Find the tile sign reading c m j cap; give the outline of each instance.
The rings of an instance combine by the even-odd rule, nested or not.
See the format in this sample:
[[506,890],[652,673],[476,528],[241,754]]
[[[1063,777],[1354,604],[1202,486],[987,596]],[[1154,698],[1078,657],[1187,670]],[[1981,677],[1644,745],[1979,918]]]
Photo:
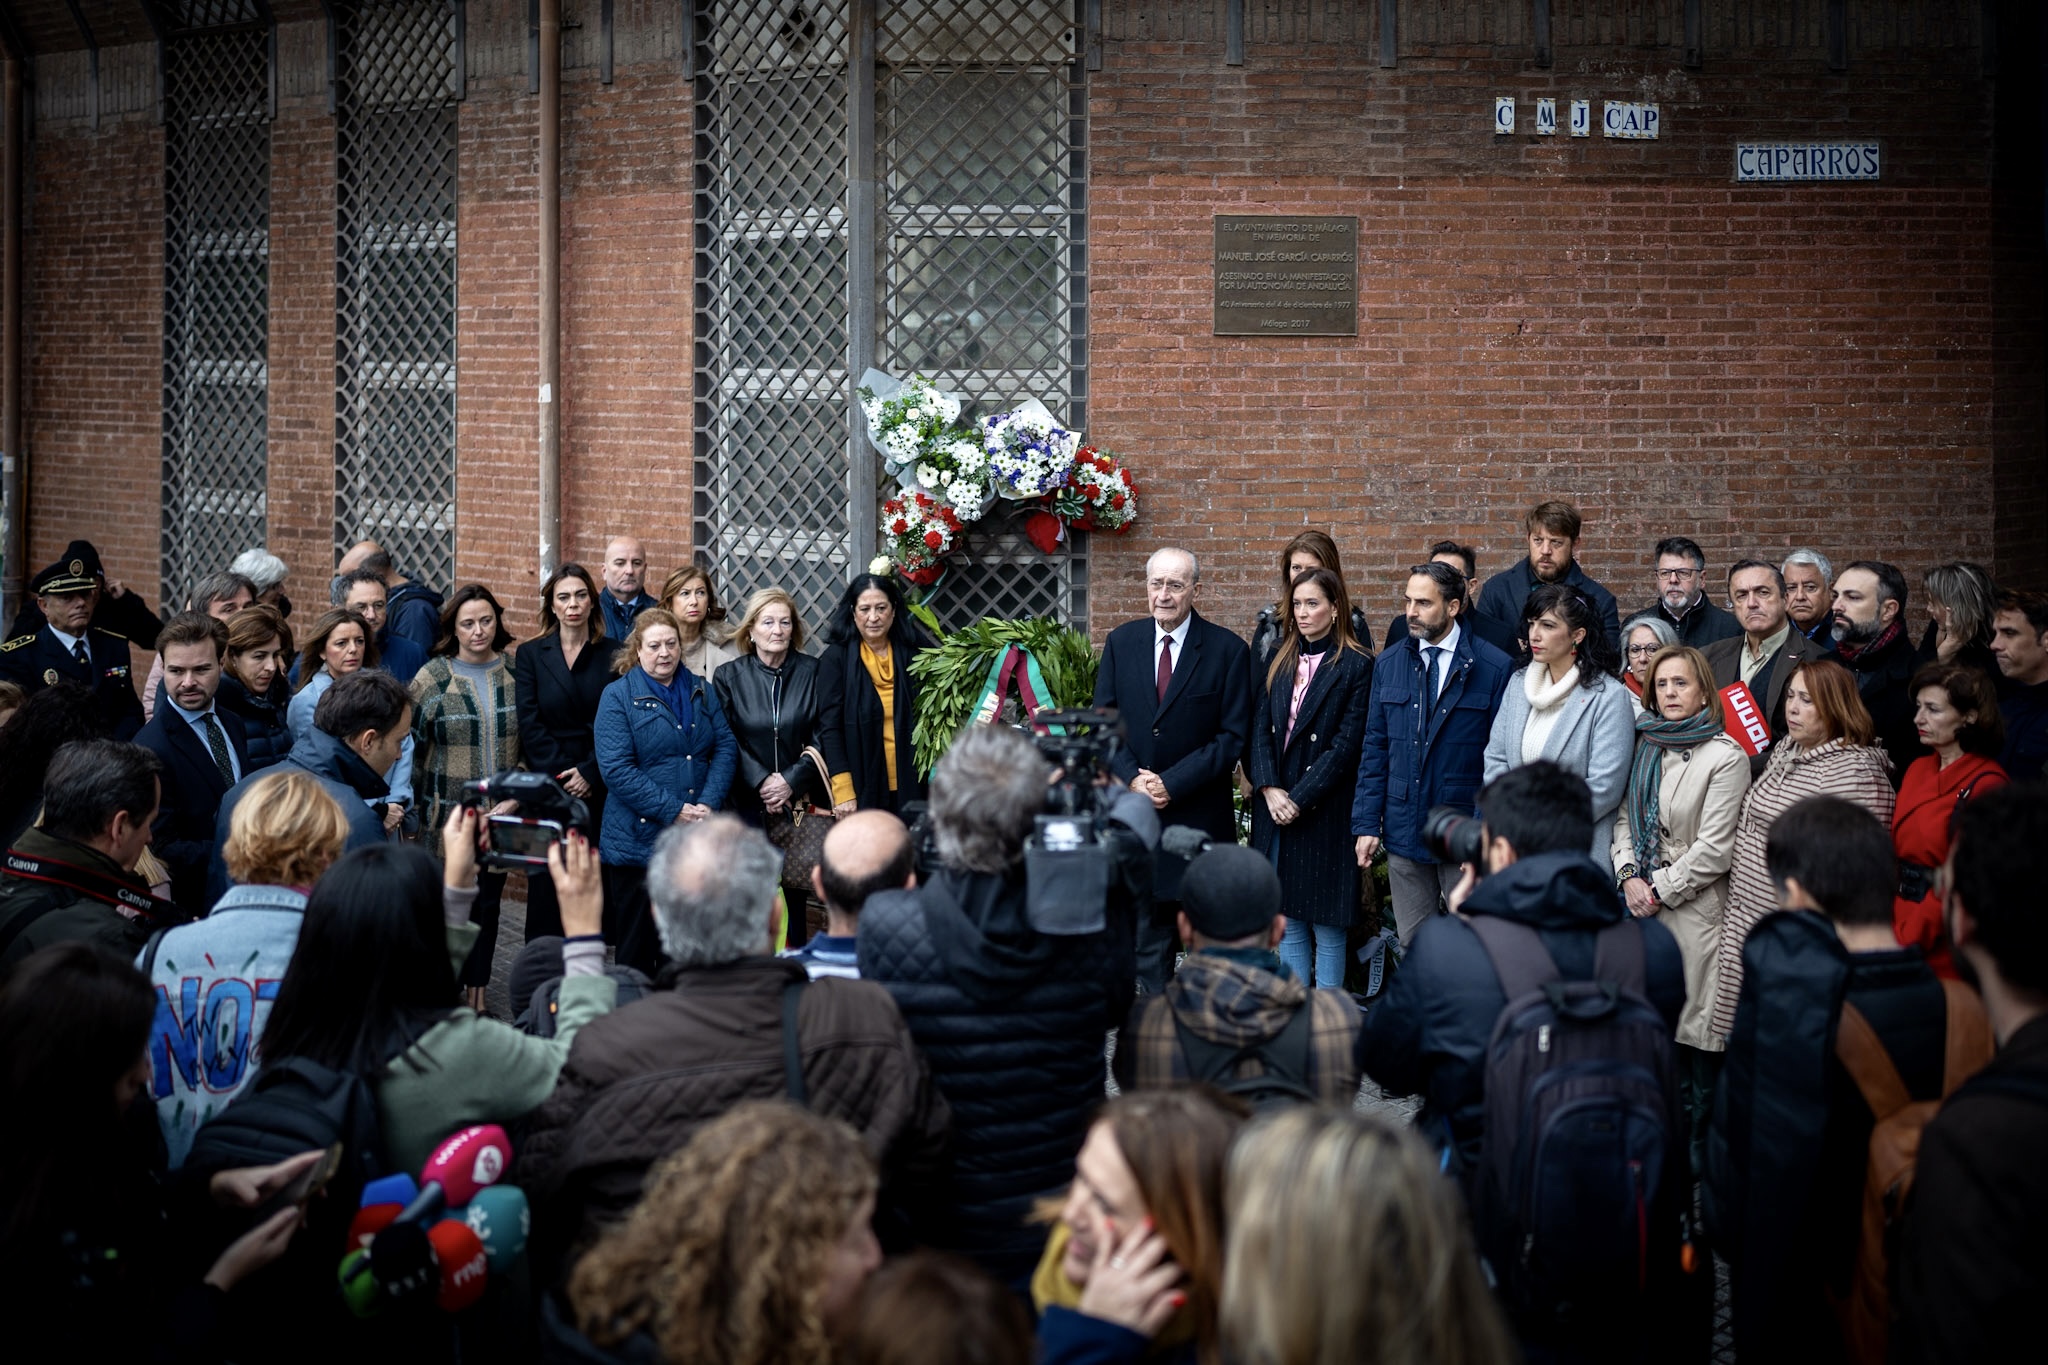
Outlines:
[[1214,335],[1357,335],[1358,266],[1356,217],[1219,216],[1214,217]]

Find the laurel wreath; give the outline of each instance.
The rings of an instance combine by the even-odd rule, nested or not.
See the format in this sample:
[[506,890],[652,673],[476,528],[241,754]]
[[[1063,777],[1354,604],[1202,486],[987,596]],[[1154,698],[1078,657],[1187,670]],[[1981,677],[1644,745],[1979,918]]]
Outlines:
[[1050,619],[1008,620],[985,618],[940,637],[940,643],[915,654],[908,666],[920,683],[919,710],[914,732],[915,758],[920,771],[928,775],[969,720],[986,684],[989,671],[1009,645],[1018,645],[1035,657],[1056,706],[1085,707],[1092,704],[1097,662],[1086,635]]

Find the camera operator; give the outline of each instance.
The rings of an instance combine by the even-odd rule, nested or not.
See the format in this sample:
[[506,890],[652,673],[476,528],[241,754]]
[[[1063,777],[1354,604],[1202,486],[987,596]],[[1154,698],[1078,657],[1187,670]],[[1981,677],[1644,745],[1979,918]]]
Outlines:
[[[1477,820],[1443,808],[1431,812],[1423,836],[1437,862],[1464,865],[1463,876],[1449,897],[1452,913],[1421,924],[1386,999],[1369,1012],[1359,1043],[1360,1068],[1392,1095],[1423,1094],[1418,1129],[1448,1150],[1446,1167],[1464,1182],[1486,1252],[1486,1219],[1475,1186],[1489,1108],[1485,1085],[1489,1041],[1509,999],[1475,922],[1494,917],[1534,930],[1564,982],[1594,979],[1596,938],[1603,929],[1626,922],[1641,934],[1643,993],[1673,1032],[1686,999],[1683,965],[1676,940],[1657,920],[1629,918],[1610,869],[1589,856],[1594,826],[1591,791],[1583,779],[1544,759],[1501,774],[1480,793]],[[1580,1323],[1580,1329],[1629,1336],[1652,1320],[1617,1302],[1607,1323]],[[1673,1135],[1665,1175],[1673,1176],[1686,1165],[1683,1133]],[[1677,1210],[1665,1221],[1660,1208],[1650,1225],[1660,1238],[1677,1225]],[[1518,1330],[1530,1331],[1529,1305],[1515,1305]],[[1507,1113],[1523,1113],[1520,1096],[1502,1096]]]
[[[1054,769],[1024,735],[1005,728],[969,726],[935,768],[930,781],[930,820],[939,859],[914,889],[879,893],[867,901],[858,942],[860,975],[887,988],[932,1067],[932,1077],[954,1112],[952,1179],[937,1198],[921,1241],[967,1254],[1012,1287],[1022,1288],[1041,1254],[1046,1231],[1027,1217],[1035,1203],[1069,1185],[1090,1114],[1103,1098],[1105,1032],[1122,1021],[1133,993],[1133,924],[1152,874],[1150,852],[1135,830],[1147,827],[1150,804],[1126,791],[1111,798],[1107,819],[1083,818],[1110,859],[1106,904],[1033,904],[1026,843],[1046,806]],[[1073,774],[1053,791],[1058,805],[1088,783]]]

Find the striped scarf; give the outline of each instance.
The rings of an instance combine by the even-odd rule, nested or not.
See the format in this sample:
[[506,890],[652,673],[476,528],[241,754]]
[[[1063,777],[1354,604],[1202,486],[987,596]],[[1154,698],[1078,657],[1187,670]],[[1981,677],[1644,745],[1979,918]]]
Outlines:
[[1710,710],[1705,708],[1686,720],[1670,721],[1650,711],[1639,712],[1635,726],[1641,742],[1636,746],[1631,771],[1627,806],[1636,866],[1646,878],[1661,848],[1661,782],[1665,752],[1672,750],[1686,750],[1706,742],[1724,731],[1721,723],[1715,720]]

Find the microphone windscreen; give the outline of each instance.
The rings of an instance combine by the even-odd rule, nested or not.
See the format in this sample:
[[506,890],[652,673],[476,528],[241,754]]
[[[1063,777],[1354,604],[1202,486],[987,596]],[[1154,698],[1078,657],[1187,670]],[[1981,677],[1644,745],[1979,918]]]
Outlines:
[[402,1208],[396,1203],[381,1203],[360,1208],[353,1217],[347,1232],[346,1246],[351,1250],[366,1249],[375,1236],[396,1221]]
[[440,1269],[437,1303],[444,1312],[459,1312],[477,1301],[483,1294],[487,1279],[487,1257],[479,1236],[465,1222],[449,1219],[436,1224],[428,1234]]
[[464,1220],[482,1242],[492,1274],[503,1274],[524,1251],[530,1230],[530,1207],[524,1192],[515,1186],[502,1184],[482,1189],[463,1211]]
[[405,1308],[433,1299],[441,1279],[433,1246],[425,1229],[414,1223],[398,1222],[378,1233],[368,1249],[369,1263],[386,1308]]
[[411,1203],[419,1193],[418,1185],[409,1174],[399,1173],[366,1182],[359,1200],[359,1207],[388,1203],[403,1207]]
[[1199,829],[1183,825],[1169,825],[1162,831],[1159,843],[1161,851],[1190,860],[1201,853],[1211,842],[1208,835]]
[[460,1207],[470,1202],[477,1190],[495,1184],[509,1166],[512,1154],[509,1140],[503,1128],[497,1125],[482,1125],[462,1129],[443,1141],[429,1158],[421,1173],[421,1184],[439,1183],[446,1192],[449,1207]]
[[342,1260],[338,1275],[343,1300],[353,1315],[358,1318],[367,1318],[375,1315],[381,1307],[380,1289],[369,1265],[367,1251],[353,1248]]

